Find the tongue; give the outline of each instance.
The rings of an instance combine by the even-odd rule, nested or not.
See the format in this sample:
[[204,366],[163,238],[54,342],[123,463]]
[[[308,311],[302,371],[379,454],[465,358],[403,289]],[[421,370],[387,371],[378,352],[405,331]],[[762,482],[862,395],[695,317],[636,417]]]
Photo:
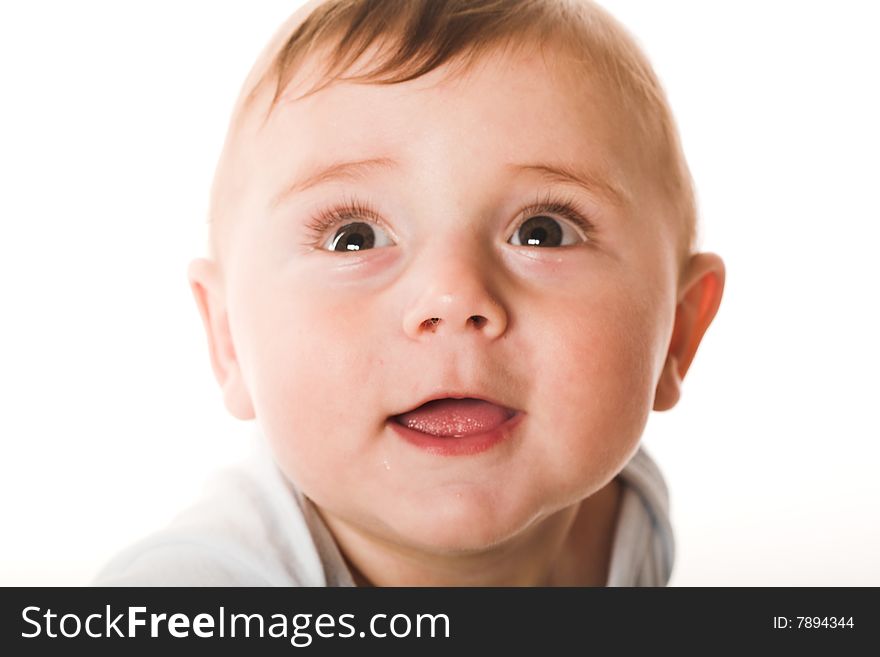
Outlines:
[[485,432],[495,428],[511,417],[509,410],[485,401],[470,398],[462,399],[448,398],[429,402],[412,411],[395,417],[399,423],[412,429],[436,436],[449,437],[460,437]]

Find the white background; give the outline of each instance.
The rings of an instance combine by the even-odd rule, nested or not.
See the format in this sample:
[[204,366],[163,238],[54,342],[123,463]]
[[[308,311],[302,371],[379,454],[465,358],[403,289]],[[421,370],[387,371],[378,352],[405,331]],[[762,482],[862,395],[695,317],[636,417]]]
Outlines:
[[[209,185],[234,99],[257,53],[298,2],[4,2],[0,7],[0,527],[0,584],[84,584],[102,562],[126,543],[160,526],[191,500],[210,471],[242,454],[251,426],[228,418],[210,370],[205,339],[185,277],[187,261],[202,253]],[[868,2],[608,0],[603,4],[637,35],[668,91],[696,183],[703,227],[702,248],[722,254],[729,271],[723,303],[686,379],[680,406],[650,418],[644,441],[668,478],[678,550],[673,585],[880,585],[880,435],[875,415],[879,390],[877,247],[880,239],[877,10]]]

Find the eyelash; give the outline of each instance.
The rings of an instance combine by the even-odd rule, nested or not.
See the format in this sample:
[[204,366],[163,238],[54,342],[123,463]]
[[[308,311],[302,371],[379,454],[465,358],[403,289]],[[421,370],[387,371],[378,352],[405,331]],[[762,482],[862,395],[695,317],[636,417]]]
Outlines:
[[[352,198],[350,200],[323,210],[313,217],[306,226],[310,236],[306,246],[321,247],[323,238],[330,229],[346,222],[356,223],[356,220],[363,220],[367,223],[384,227],[384,224],[378,211],[368,203]],[[548,193],[543,197],[536,197],[535,202],[520,211],[518,224],[533,216],[543,213],[550,213],[558,215],[578,227],[588,238],[592,239],[596,231],[594,224],[586,218],[586,214],[572,197],[559,197]]]

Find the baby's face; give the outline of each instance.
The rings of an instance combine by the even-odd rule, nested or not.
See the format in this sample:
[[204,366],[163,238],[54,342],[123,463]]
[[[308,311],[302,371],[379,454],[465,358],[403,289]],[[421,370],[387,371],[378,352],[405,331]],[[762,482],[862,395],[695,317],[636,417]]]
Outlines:
[[[249,178],[224,259],[225,303],[242,385],[231,393],[238,408],[252,408],[282,468],[321,509],[336,520],[399,543],[441,551],[484,547],[514,536],[539,519],[596,492],[612,479],[635,451],[652,404],[673,326],[676,292],[675,233],[660,215],[660,203],[619,114],[605,105],[605,89],[548,67],[540,57],[492,58],[466,76],[442,79],[441,70],[399,85],[337,84],[302,100],[289,100],[308,87],[295,85],[248,147]],[[425,448],[402,438],[389,419],[449,390],[496,400],[521,413],[501,441],[459,451]],[[331,163],[382,158],[383,163],[298,187],[314,169]],[[310,226],[316,217],[352,202],[375,212],[342,213],[339,222],[316,233]],[[607,184],[581,187],[537,166],[575,168]]]

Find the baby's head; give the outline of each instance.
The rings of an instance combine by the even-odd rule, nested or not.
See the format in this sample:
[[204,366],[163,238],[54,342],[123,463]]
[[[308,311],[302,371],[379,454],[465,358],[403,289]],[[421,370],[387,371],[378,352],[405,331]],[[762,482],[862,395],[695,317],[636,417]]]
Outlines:
[[[597,6],[582,0],[331,0],[308,3],[276,34],[243,87],[217,171],[210,210],[211,257],[192,262],[191,283],[208,333],[212,365],[232,415],[258,421],[282,470],[318,506],[330,526],[355,538],[439,555],[490,549],[522,536],[543,520],[604,489],[635,452],[651,409],[665,410],[676,404],[682,379],[720,302],[725,267],[717,255],[695,252],[696,212],[690,177],[664,94],[649,64],[624,28]],[[498,432],[466,437],[433,437],[401,426],[447,435],[487,428],[509,417]],[[445,402],[422,403],[444,397],[468,397],[497,403]]]

